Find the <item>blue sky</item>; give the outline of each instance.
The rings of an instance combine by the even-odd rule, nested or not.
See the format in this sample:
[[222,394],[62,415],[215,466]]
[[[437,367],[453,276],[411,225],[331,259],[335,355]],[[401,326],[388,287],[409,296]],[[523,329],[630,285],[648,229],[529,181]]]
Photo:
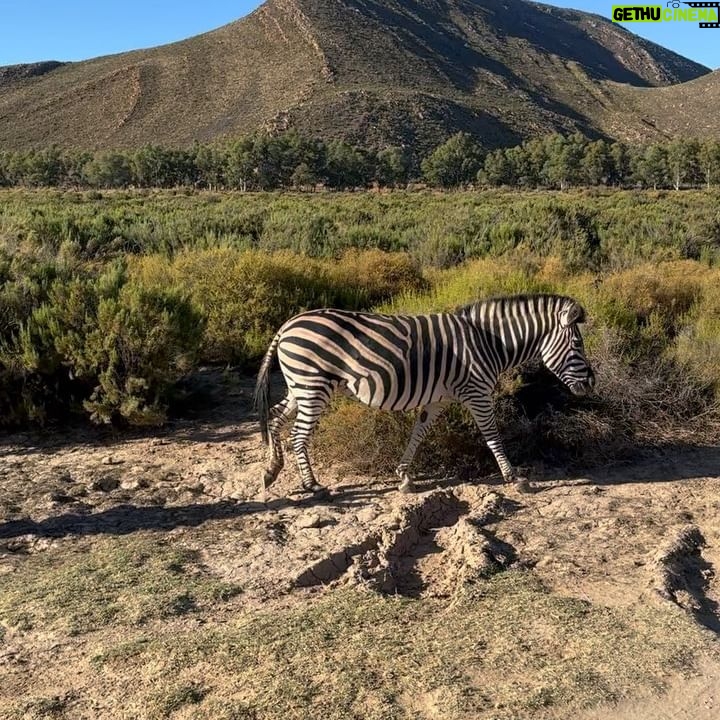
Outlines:
[[[695,22],[666,22],[652,23],[643,22],[622,24],[630,31],[645,38],[714,69],[720,67],[720,29],[701,29]],[[546,0],[547,4],[577,9],[599,14],[610,18],[612,5],[633,5],[646,4],[666,6],[666,0],[651,0],[641,3],[627,0]]]
[[[77,60],[175,41],[215,28],[249,13],[261,3],[256,0],[204,0],[200,3],[183,0],[64,0],[0,0],[0,65],[47,60]],[[720,67],[720,29],[701,29],[694,23],[636,23],[626,26],[632,31],[713,68]],[[552,4],[594,12],[609,17],[613,4],[624,4],[626,0],[555,0]]]
[[189,2],[181,0],[0,0],[0,65],[47,60],[78,60],[135,49],[149,47],[179,40],[213,29],[246,15],[262,3],[256,0],[205,0]]

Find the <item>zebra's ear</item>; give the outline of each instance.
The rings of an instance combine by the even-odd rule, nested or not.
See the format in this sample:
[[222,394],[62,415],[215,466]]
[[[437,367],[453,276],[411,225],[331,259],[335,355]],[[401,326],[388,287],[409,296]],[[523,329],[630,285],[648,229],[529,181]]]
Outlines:
[[586,316],[584,308],[577,302],[574,301],[560,313],[560,323],[561,327],[565,328],[573,324],[585,322]]

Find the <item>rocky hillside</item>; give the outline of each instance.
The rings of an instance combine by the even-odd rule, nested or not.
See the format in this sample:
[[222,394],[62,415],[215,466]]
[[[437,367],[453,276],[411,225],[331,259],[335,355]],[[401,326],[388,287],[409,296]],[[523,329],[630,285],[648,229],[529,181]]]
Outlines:
[[[371,144],[410,143],[422,150],[458,130],[470,131],[489,145],[513,143],[532,134],[578,129],[589,134],[621,135],[627,102],[618,91],[618,85],[645,88],[681,83],[706,75],[708,69],[638,37],[596,15],[518,0],[269,0],[249,16],[214,31],[165,46],[72,63],[46,63],[0,68],[0,148],[17,149],[55,144],[87,148],[134,147],[151,141],[169,145],[187,145],[265,128],[296,127],[305,132]],[[650,90],[648,98],[663,97]]]

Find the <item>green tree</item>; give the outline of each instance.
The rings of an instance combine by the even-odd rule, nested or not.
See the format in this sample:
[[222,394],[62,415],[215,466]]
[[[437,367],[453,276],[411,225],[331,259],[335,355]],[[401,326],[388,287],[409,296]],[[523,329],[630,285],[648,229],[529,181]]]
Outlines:
[[194,186],[198,177],[194,153],[184,149],[180,150],[176,149],[168,152],[169,157],[168,162],[170,167],[169,176],[165,179],[165,187],[180,186]]
[[535,175],[530,158],[525,146],[516,146],[505,150],[505,156],[510,165],[510,184],[525,187],[531,187],[536,185],[538,181]]
[[720,176],[720,142],[713,140],[706,140],[700,146],[698,154],[698,161],[702,175],[707,189],[710,189]]
[[612,168],[613,164],[607,143],[603,139],[587,144],[581,163],[582,177],[585,183],[591,186],[595,186],[608,183],[612,175]]
[[120,188],[129,186],[132,182],[132,173],[131,162],[127,155],[115,152],[98,154],[84,165],[83,174],[86,180],[91,186],[101,188]]
[[376,178],[379,184],[383,186],[395,187],[407,184],[409,179],[410,163],[410,159],[405,149],[401,147],[388,147],[378,152],[376,158]]
[[291,177],[291,181],[294,188],[302,190],[303,189],[313,189],[317,183],[318,179],[317,175],[306,162],[301,162],[295,169]]
[[667,162],[672,183],[675,190],[679,190],[683,183],[695,184],[699,179],[700,173],[698,160],[700,145],[696,140],[692,139],[679,138],[668,145],[667,150]]
[[327,158],[325,172],[328,185],[334,188],[349,188],[364,187],[368,185],[371,179],[371,170],[367,155],[359,149],[339,140],[332,140],[327,147]]
[[142,187],[172,187],[173,171],[172,164],[169,152],[157,145],[146,145],[135,152],[131,158],[131,163],[134,183]]
[[255,162],[255,181],[259,190],[272,190],[281,186],[283,177],[283,141],[266,134],[259,134],[254,136],[252,151]]
[[544,181],[543,171],[548,159],[548,155],[547,142],[541,138],[535,138],[524,143],[523,148],[527,165],[527,173],[528,185],[534,187],[540,186]]
[[631,157],[627,146],[621,142],[616,142],[610,145],[609,151],[611,162],[611,172],[609,180],[612,185],[621,186],[630,181],[632,173],[631,166]]
[[513,167],[507,156],[507,151],[502,149],[498,149],[491,152],[485,157],[484,168],[478,173],[478,177],[488,184],[494,186],[510,185],[515,184],[515,177],[513,171]]
[[577,133],[568,138],[558,134],[550,136],[547,140],[547,160],[543,168],[543,177],[549,185],[558,187],[564,191],[568,186],[578,184],[581,178],[581,165],[587,141],[581,134]]
[[14,186],[25,184],[25,154],[18,152],[8,153],[6,161],[5,171],[10,184]]
[[196,144],[193,148],[192,156],[195,168],[198,185],[212,190],[221,186],[224,181],[224,172],[226,160],[226,152],[216,147]]
[[49,186],[59,186],[64,177],[65,171],[63,159],[60,149],[55,145],[39,151],[32,150],[24,157],[23,168],[24,183],[36,187]]
[[440,145],[421,163],[422,175],[429,184],[437,187],[454,188],[474,181],[483,163],[484,155],[482,148],[472,137],[463,132],[459,132]]
[[87,185],[87,181],[84,171],[86,165],[92,159],[93,155],[89,151],[73,150],[66,150],[62,156],[64,182],[73,186],[80,186]]
[[634,174],[641,183],[647,186],[651,186],[656,189],[667,184],[669,176],[668,154],[665,145],[655,143],[647,147],[645,151],[636,157]]
[[228,186],[243,192],[253,188],[256,179],[257,167],[259,162],[254,137],[245,137],[231,144],[226,150],[224,173]]

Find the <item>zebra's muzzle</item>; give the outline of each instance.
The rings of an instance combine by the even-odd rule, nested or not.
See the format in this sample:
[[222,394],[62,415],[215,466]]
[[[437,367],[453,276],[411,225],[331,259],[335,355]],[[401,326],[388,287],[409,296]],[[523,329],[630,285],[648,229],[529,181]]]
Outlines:
[[595,383],[595,377],[593,372],[589,369],[587,378],[582,381],[574,381],[566,384],[573,394],[581,397],[589,395],[594,391]]

